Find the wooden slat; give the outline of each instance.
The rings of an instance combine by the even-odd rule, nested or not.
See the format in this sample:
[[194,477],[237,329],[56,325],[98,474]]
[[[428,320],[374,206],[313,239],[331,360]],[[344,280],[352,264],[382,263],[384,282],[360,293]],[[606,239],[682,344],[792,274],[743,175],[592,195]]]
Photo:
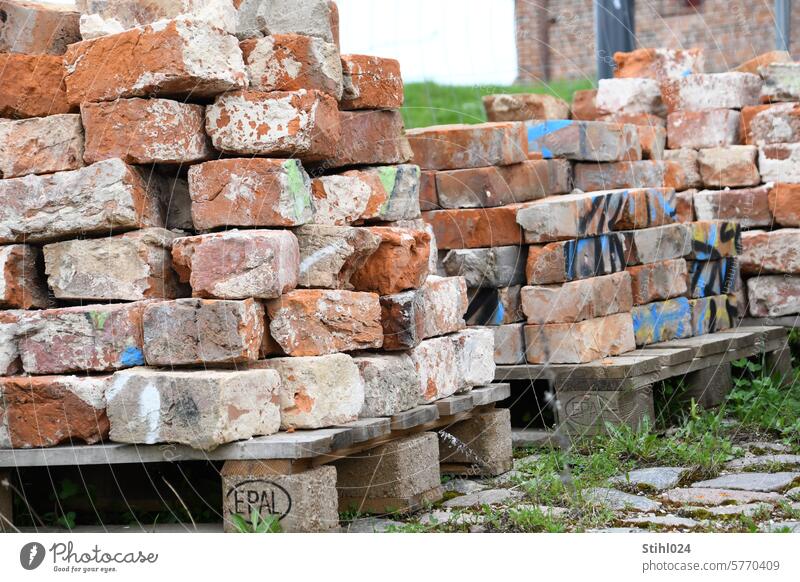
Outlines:
[[742,326],[751,327],[771,327],[775,326],[785,328],[789,328],[800,327],[800,315],[790,315],[788,316],[770,318],[744,318],[742,321]]
[[700,357],[746,346],[755,342],[758,336],[757,332],[749,331],[734,331],[730,330],[727,332],[721,332],[688,338],[676,339],[651,345],[648,349],[677,348],[685,348],[694,350],[694,357]]
[[391,420],[388,418],[364,418],[351,423],[340,425],[336,428],[343,428],[350,429],[351,442],[355,444],[381,437],[391,433]]
[[439,416],[438,409],[435,404],[418,406],[414,408],[391,417],[391,427],[392,431],[410,429],[436,420]]
[[494,383],[487,386],[475,387],[471,393],[473,404],[475,406],[481,406],[498,402],[510,397],[511,393],[511,386],[507,383]]
[[473,409],[473,398],[472,394],[469,393],[465,394],[455,395],[442,399],[435,402],[438,410],[439,416],[450,416],[469,410]]
[[498,366],[494,378],[499,381],[505,381],[511,379],[557,379],[569,377],[599,379],[624,378],[643,374],[657,370],[662,366],[662,357],[657,354],[650,354],[648,350],[641,350],[627,354],[607,358],[584,364],[523,365],[507,366]]

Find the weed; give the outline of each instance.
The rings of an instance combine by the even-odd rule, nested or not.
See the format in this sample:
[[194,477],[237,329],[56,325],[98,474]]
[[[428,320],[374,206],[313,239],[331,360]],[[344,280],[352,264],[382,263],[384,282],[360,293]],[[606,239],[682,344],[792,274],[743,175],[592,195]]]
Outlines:
[[239,514],[233,514],[230,518],[232,523],[238,533],[281,533],[281,528],[278,517],[274,515],[268,515],[262,518],[257,509],[253,509],[249,521],[243,516]]
[[739,360],[733,364],[742,374],[734,380],[734,389],[729,396],[725,405],[726,411],[742,423],[771,431],[775,433],[786,441],[796,444],[800,443],[800,381],[796,375],[790,385],[784,386],[777,375],[769,376],[762,358],[761,362],[749,360]]

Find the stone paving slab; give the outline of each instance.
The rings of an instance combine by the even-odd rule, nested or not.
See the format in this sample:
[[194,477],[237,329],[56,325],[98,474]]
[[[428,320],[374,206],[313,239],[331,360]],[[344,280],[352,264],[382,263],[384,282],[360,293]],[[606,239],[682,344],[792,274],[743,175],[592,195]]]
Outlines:
[[689,471],[689,469],[680,467],[649,467],[651,468],[637,469],[625,474],[613,478],[609,481],[614,485],[619,486],[627,486],[658,491],[675,488]]
[[660,498],[670,503],[679,504],[690,504],[710,506],[714,506],[733,503],[738,504],[745,504],[758,501],[777,503],[784,499],[778,494],[753,491],[742,491],[730,489],[714,488],[683,488],[666,491]]
[[725,468],[729,470],[745,470],[757,467],[766,467],[778,465],[784,467],[800,467],[800,455],[786,454],[770,454],[740,458],[726,463]]
[[693,488],[724,488],[749,491],[766,492],[779,492],[787,488],[800,479],[800,473],[796,472],[758,473],[740,473],[725,475],[712,479],[695,483],[690,486]]
[[604,505],[614,510],[630,510],[642,512],[652,512],[661,509],[661,503],[648,499],[648,498],[627,493],[618,490],[598,487],[589,489],[583,492],[584,499],[597,504]]

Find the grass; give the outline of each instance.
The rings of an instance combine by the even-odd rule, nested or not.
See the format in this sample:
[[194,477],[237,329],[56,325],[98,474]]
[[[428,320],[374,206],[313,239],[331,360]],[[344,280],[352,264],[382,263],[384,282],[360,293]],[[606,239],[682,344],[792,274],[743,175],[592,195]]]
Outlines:
[[498,93],[542,93],[554,95],[571,102],[574,91],[593,87],[590,80],[582,81],[557,81],[544,85],[529,86],[523,85],[502,86],[494,85],[464,86],[453,86],[439,85],[433,82],[409,83],[405,84],[405,104],[402,111],[406,127],[412,128],[443,124],[464,123],[470,124],[485,122],[486,118],[482,103],[482,96]]

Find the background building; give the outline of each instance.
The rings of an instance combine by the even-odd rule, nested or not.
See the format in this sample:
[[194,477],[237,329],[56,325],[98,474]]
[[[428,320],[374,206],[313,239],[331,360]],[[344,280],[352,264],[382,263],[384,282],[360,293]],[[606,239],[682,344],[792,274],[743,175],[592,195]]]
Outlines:
[[[639,47],[704,48],[707,72],[723,71],[759,54],[775,49],[775,25],[772,0],[648,0],[636,2],[635,15],[636,40]],[[527,83],[552,79],[594,79],[596,74],[594,13],[593,0],[515,0],[518,65],[518,82]],[[796,40],[800,31],[800,10],[793,10],[791,23],[793,47],[800,47]],[[610,60],[614,55],[602,55]]]

